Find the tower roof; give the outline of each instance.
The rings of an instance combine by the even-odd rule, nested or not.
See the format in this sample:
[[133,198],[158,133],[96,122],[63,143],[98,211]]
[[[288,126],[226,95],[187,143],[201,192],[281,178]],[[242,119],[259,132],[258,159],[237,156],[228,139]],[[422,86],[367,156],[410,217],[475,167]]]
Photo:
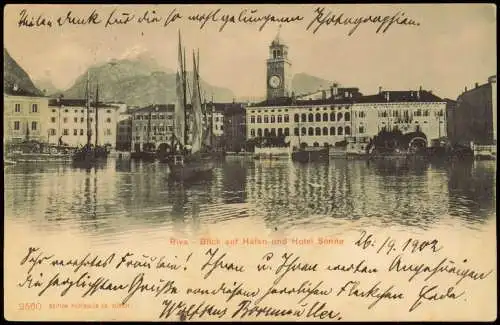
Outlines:
[[277,35],[276,35],[271,44],[271,46],[280,45],[286,45],[282,39],[280,34],[281,26],[281,24],[278,29]]

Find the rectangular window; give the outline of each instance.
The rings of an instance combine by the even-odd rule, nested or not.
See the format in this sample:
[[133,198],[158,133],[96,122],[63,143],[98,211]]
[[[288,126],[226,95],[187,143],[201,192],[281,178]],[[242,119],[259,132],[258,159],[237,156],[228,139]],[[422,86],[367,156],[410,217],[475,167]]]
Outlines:
[[111,109],[110,111],[108,108],[107,113],[111,113]]
[[20,130],[20,121],[14,121],[14,130]]
[[32,104],[32,112],[36,113],[38,110],[38,105],[36,104]]
[[106,131],[106,135],[108,136],[112,135],[112,133],[111,129],[107,129]]
[[68,121],[67,117],[64,117],[63,120],[64,123],[67,123],[67,119]]
[[50,129],[50,134],[51,136],[55,136],[56,134],[56,130],[54,129]]
[[78,122],[78,118],[76,117],[74,117],[74,123],[77,123]]
[[83,123],[84,123],[84,118],[82,118],[84,117],[80,118],[80,122]]
[[63,131],[63,135],[69,135],[69,129],[64,129]]
[[17,103],[15,105],[15,112],[17,113],[21,112],[21,104]]
[[33,121],[31,125],[31,129],[33,130],[37,130],[37,122],[35,121]]
[[82,129],[80,129],[80,135],[84,136],[82,135],[84,135],[84,130]]
[[55,123],[56,122],[56,118],[54,117],[52,117],[51,120],[52,123]]
[[78,130],[76,129],[74,129],[74,131],[73,135],[76,136],[78,135]]
[[287,123],[289,122],[289,115],[284,115],[284,122]]
[[107,123],[111,123],[111,118],[107,118],[106,121]]

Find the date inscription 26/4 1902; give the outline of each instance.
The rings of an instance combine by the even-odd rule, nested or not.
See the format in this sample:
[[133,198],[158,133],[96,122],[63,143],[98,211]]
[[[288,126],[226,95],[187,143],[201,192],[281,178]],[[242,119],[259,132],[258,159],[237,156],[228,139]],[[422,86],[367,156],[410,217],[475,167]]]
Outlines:
[[396,240],[390,237],[386,237],[383,241],[376,240],[373,234],[369,234],[365,231],[362,231],[360,237],[353,243],[357,246],[365,250],[368,249],[375,249],[377,254],[380,253],[384,253],[388,255],[394,252],[420,253],[429,251],[435,253],[441,250],[442,246],[437,239],[427,240],[420,240],[413,238],[407,239],[403,244],[399,244]]

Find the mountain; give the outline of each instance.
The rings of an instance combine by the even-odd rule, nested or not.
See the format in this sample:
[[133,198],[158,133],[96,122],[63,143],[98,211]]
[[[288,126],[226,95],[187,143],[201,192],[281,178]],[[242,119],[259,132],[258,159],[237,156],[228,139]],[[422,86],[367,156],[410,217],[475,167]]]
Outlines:
[[18,63],[13,59],[4,47],[4,93],[12,93],[15,85],[17,85],[17,91],[19,94],[24,93],[39,96],[43,96],[43,94],[34,84],[24,69],[20,67]]
[[[158,65],[155,60],[146,55],[138,55],[136,57],[110,61],[90,68],[76,80],[74,85],[63,93],[64,97],[69,98],[83,98],[85,95],[85,86],[88,72],[91,88],[95,90],[95,82],[98,80],[100,86],[99,91],[100,100],[107,101],[121,101],[131,106],[146,106],[150,104],[176,103],[176,74],[169,70]],[[202,92],[206,94],[207,100],[210,100],[213,93],[214,101],[230,101],[234,98],[231,90],[224,88],[213,86],[201,80],[200,85]],[[192,73],[188,73],[188,84],[191,79]]]
[[293,76],[292,82],[292,88],[296,95],[307,94],[319,90],[320,88],[324,89],[328,89],[334,82],[317,77],[304,73],[298,73]]
[[63,92],[59,89],[53,85],[52,81],[48,78],[42,78],[44,79],[34,80],[34,85],[48,96],[55,95]]

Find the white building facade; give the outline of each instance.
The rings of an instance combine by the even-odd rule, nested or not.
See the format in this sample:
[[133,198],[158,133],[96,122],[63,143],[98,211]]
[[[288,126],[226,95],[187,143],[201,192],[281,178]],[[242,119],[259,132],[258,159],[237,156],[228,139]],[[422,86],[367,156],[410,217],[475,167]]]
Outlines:
[[[87,143],[87,108],[83,99],[58,99],[49,100],[49,113],[45,122],[46,126],[48,142],[56,144],[60,141],[74,147],[82,146]],[[98,122],[97,135],[98,145],[106,145],[116,148],[116,133],[117,127],[119,106],[100,103],[98,106]],[[91,140],[91,144],[95,144],[96,136],[96,116],[95,107],[91,107],[89,111]]]

